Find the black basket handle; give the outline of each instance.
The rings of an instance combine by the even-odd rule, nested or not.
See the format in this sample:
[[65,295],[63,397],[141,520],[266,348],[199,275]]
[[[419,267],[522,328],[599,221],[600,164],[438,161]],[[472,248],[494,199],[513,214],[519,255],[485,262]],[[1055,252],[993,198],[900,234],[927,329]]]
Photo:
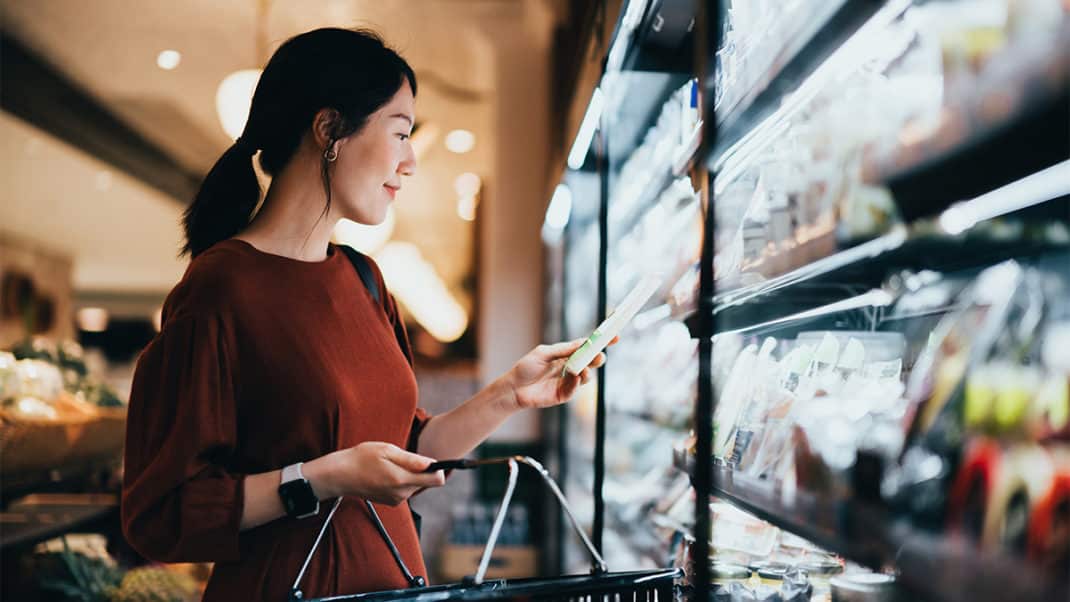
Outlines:
[[[515,489],[519,470],[518,465],[523,464],[533,468],[539,475],[558,501],[573,527],[592,557],[592,574],[608,573],[607,565],[572,512],[560,488],[541,464],[529,456],[519,456],[474,460],[449,460],[432,464],[431,468],[447,467],[451,469],[472,469],[484,465],[507,464],[509,469],[509,480],[482,556],[477,572],[472,581],[477,585],[483,583],[493,551]],[[426,581],[421,576],[413,576],[404,563],[393,542],[370,502],[365,501],[371,517],[410,586],[414,588],[426,586]],[[309,564],[342,500],[340,496],[332,506],[296,578],[291,591],[291,600],[303,600],[300,584],[307,570]]]

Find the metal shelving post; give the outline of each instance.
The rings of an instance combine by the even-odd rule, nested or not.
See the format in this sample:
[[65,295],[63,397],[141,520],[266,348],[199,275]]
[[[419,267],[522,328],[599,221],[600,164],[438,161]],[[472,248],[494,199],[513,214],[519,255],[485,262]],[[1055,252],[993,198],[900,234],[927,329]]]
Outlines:
[[[714,172],[706,172],[703,162],[695,167],[702,172],[702,189],[704,210],[698,310],[698,353],[699,371],[695,424],[697,461],[703,466],[697,471],[693,483],[696,492],[694,534],[695,544],[692,551],[694,561],[694,600],[708,600],[710,592],[710,568],[707,560],[710,552],[711,519],[709,501],[713,489],[712,470],[712,420],[714,409],[712,369],[714,276],[713,272],[715,220],[713,189]],[[709,52],[719,47],[720,27],[720,2],[697,0],[695,8],[695,70],[699,75],[701,82],[712,82],[715,78],[707,77]],[[717,97],[711,86],[703,88],[703,129],[696,156],[704,156],[716,143],[717,125],[713,99]]]

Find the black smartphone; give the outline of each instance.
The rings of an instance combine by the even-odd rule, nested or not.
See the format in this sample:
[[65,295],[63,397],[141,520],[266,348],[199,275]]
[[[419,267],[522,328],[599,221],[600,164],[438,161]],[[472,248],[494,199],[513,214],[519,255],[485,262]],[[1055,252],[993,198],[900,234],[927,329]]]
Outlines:
[[424,472],[429,473],[435,472],[439,470],[448,470],[470,468],[471,461],[466,459],[454,459],[452,460],[445,460],[433,462]]

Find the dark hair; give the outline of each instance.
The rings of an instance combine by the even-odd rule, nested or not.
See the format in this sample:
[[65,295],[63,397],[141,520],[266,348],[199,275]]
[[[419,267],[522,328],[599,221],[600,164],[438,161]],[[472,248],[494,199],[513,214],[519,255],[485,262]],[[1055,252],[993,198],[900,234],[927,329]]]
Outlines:
[[[186,211],[184,219],[186,242],[182,252],[196,256],[216,243],[233,236],[247,226],[259,200],[260,187],[250,158],[259,150],[261,168],[273,177],[289,162],[320,109],[334,109],[337,116],[332,125],[331,139],[341,139],[359,130],[370,116],[388,102],[407,81],[416,94],[416,79],[413,70],[399,54],[386,46],[376,33],[366,30],[323,28],[298,35],[286,41],[276,50],[262,73],[253,97],[249,117],[242,135],[217,161],[205,178],[193,202]],[[329,162],[324,157],[321,170],[327,196],[326,213],[330,206]]]

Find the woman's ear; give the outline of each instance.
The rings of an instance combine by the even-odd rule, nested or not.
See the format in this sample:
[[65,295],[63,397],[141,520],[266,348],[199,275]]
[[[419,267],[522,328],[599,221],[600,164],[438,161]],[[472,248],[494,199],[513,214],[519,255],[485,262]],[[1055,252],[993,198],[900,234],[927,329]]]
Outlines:
[[317,148],[322,152],[326,150],[330,142],[338,138],[337,131],[340,125],[341,117],[337,110],[329,108],[325,108],[318,111],[313,119],[312,130],[313,138]]

